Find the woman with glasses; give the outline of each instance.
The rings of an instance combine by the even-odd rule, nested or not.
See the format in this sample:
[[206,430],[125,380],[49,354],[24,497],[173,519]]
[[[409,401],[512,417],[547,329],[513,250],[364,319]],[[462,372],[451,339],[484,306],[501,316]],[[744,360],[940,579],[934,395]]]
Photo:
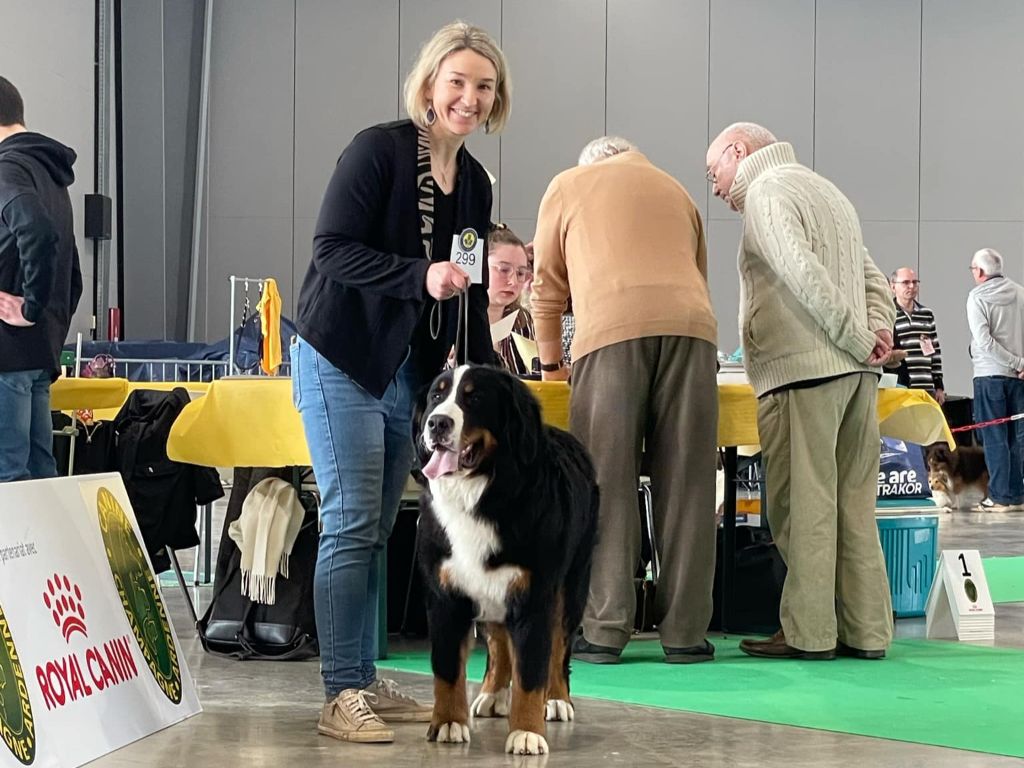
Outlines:
[[523,289],[532,276],[526,249],[522,241],[504,224],[497,224],[488,235],[489,297],[488,315],[492,327],[513,313],[517,314],[509,333],[495,343],[494,347],[504,368],[517,375],[527,375],[533,372],[533,355],[520,347],[533,347],[533,343],[527,344],[517,343],[516,335],[531,342],[534,338],[532,317],[522,302]]

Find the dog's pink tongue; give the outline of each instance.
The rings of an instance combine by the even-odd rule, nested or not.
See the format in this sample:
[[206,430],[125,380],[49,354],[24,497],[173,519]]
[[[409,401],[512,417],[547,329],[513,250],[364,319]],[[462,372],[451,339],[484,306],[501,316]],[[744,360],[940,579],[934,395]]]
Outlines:
[[427,464],[422,469],[423,474],[429,479],[433,480],[446,474],[455,472],[458,468],[458,457],[457,453],[453,451],[436,448]]

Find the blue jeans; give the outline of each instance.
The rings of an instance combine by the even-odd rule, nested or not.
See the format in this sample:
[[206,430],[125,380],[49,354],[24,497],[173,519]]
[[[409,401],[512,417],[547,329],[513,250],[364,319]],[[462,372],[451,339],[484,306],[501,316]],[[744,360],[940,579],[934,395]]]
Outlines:
[[314,583],[314,604],[321,659],[321,673],[328,698],[348,688],[364,688],[375,681],[378,640],[379,570],[413,460],[411,422],[416,383],[411,362],[405,362],[380,400],[372,396],[300,338],[291,347],[293,398],[302,420],[321,499],[321,533]]
[[49,371],[33,370],[0,373],[0,482],[56,477],[57,472],[52,450],[53,441],[50,408],[50,393],[51,375]]
[[[989,498],[1000,504],[1024,504],[1024,421],[1012,421],[979,429],[984,449],[986,465],[989,472]],[[1024,380],[1000,376],[974,378],[974,419],[978,422],[1024,413]]]

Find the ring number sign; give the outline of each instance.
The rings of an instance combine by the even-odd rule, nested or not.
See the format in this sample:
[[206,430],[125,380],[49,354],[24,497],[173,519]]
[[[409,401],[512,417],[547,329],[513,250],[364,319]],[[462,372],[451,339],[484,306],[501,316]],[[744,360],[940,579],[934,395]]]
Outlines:
[[980,554],[977,550],[946,550],[941,553],[937,573],[928,597],[926,612],[926,631],[929,638],[955,638],[961,640],[990,640],[994,638],[994,610]]

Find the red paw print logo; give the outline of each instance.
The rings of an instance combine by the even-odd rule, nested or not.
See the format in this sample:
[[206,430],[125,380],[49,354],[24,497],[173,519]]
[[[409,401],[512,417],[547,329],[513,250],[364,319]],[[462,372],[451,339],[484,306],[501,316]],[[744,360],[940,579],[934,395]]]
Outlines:
[[84,619],[86,615],[82,602],[82,594],[79,586],[71,582],[66,575],[55,574],[46,580],[46,588],[42,595],[45,606],[49,610],[55,623],[62,633],[66,642],[70,642],[71,635],[78,632],[87,638],[87,631]]

